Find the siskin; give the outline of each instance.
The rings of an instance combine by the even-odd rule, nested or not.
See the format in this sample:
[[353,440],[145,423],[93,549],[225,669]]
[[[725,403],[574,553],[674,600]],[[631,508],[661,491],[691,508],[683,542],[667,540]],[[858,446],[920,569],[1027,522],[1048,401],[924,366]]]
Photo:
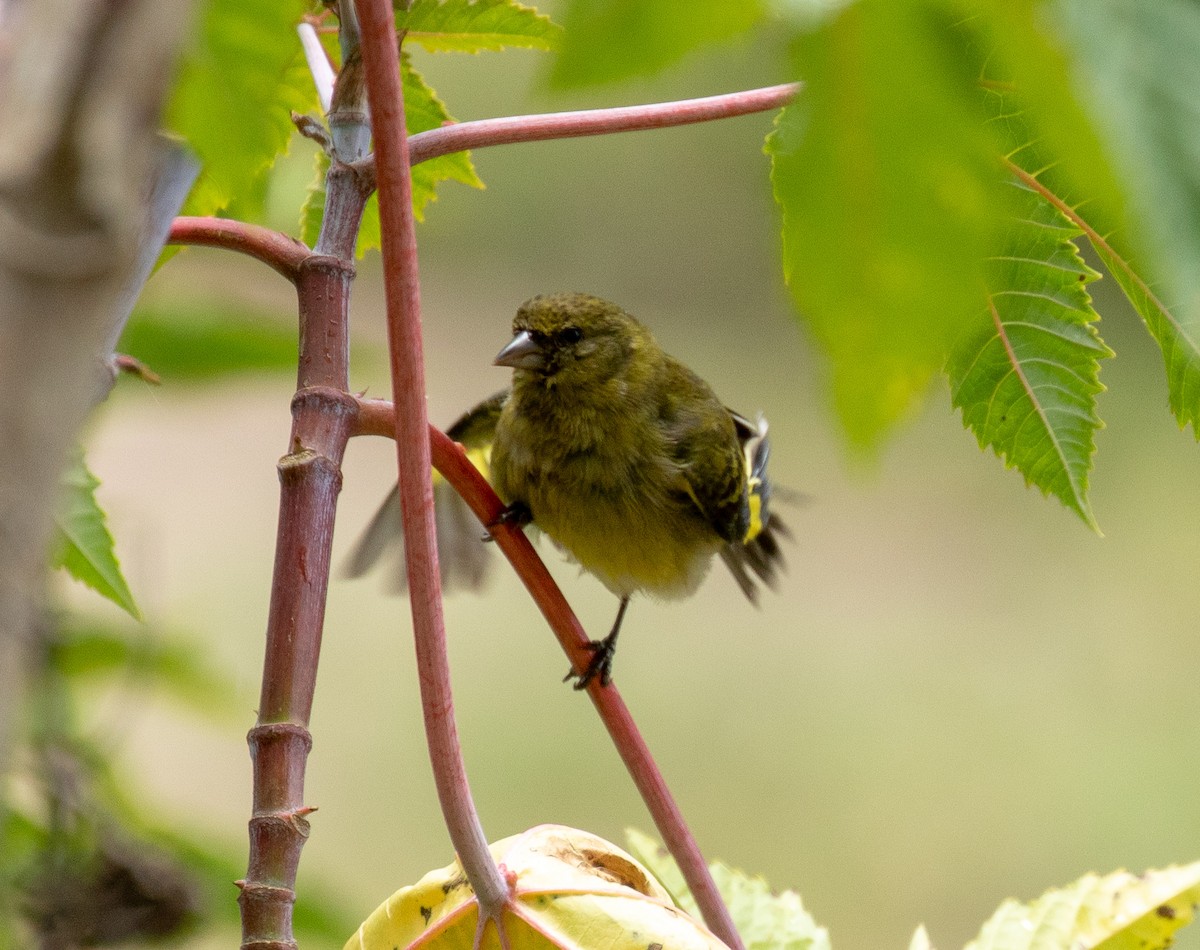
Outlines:
[[[619,306],[593,296],[569,293],[534,297],[520,307],[513,323],[514,338],[496,355],[495,364],[513,368],[513,385],[465,414],[446,434],[461,443],[507,505],[502,520],[536,526],[573,560],[604,583],[620,600],[616,621],[606,638],[591,642],[593,657],[584,673],[568,673],[580,690],[596,679],[608,685],[617,638],[631,595],[640,592],[667,598],[691,595],[704,578],[714,555],[719,555],[747,597],[756,600],[756,579],[773,586],[782,560],[777,538],[788,533],[768,504],[772,490],[765,474],[769,451],[765,419],[756,423],[724,407],[708,384],[660,348],[648,330]],[[478,586],[482,579],[484,552],[465,506],[443,482],[435,489],[439,543],[446,582]],[[393,490],[352,554],[347,573],[357,577],[369,569],[399,534],[398,503]]]

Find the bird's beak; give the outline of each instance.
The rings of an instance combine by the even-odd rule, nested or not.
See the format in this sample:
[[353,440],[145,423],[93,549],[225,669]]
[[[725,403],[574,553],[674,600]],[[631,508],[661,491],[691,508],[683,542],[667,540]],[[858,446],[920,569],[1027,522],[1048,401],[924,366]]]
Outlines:
[[511,367],[515,369],[535,370],[543,367],[545,363],[545,354],[539,345],[531,336],[528,331],[520,331],[514,337],[497,355],[494,360],[494,365]]

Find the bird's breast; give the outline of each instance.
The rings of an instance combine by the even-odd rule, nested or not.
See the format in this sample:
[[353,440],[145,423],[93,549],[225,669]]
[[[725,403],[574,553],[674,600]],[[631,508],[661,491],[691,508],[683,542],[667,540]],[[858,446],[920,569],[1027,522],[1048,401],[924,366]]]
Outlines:
[[619,595],[642,591],[665,597],[687,595],[698,586],[720,541],[681,488],[680,470],[663,435],[636,423],[611,417],[576,418],[567,424],[548,427],[533,425],[528,418],[504,418],[498,429],[492,460],[494,485],[505,502],[521,501],[530,509],[535,525],[578,563]]

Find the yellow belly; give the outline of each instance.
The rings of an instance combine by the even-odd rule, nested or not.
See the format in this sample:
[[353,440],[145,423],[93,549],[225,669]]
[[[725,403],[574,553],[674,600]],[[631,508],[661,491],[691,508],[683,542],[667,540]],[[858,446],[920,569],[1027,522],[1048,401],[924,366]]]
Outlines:
[[582,567],[597,576],[609,589],[620,596],[640,591],[663,597],[680,597],[692,593],[702,581],[721,541],[686,510],[680,510],[658,500],[598,498],[562,499],[559,492],[532,492],[527,498],[537,526]]

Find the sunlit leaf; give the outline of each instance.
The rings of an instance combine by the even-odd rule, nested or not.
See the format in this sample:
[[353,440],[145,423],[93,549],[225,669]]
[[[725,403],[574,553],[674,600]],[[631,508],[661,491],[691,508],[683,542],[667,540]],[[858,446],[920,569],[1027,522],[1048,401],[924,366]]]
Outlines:
[[807,83],[801,95],[783,111],[767,144],[776,199],[783,212],[784,273],[797,307],[831,361],[835,406],[852,444],[869,446],[915,407],[942,366],[950,345],[965,330],[979,323],[983,299],[981,270],[1010,211],[972,57],[957,17],[938,0],[863,0],[797,43],[793,59],[796,75]]
[[107,528],[105,515],[95,499],[95,490],[99,482],[88,469],[80,452],[73,458],[62,477],[63,495],[60,508],[55,518],[57,536],[53,565],[64,569],[74,578],[89,587],[124,610],[136,619],[142,619],[117,560],[112,537]]
[[[763,878],[751,876],[716,862],[709,869],[747,950],[831,950],[828,930],[819,926],[805,909],[798,894],[789,890],[774,895]],[[675,861],[659,843],[649,836],[630,829],[625,832],[632,853],[651,870],[678,905],[693,916],[699,917],[699,912]]]
[[1003,253],[989,261],[986,277],[990,321],[980,331],[964,335],[947,362],[953,402],[983,447],[990,447],[1025,476],[1026,482],[1057,498],[1095,528],[1087,493],[1096,430],[1102,425],[1095,412],[1095,397],[1103,388],[1098,380],[1099,360],[1111,355],[1092,324],[1098,319],[1085,286],[1099,275],[1083,262],[1073,241],[1082,234],[1051,202],[1024,184],[1014,184],[1023,205],[1006,238]]
[[202,175],[183,210],[189,214],[208,214],[224,209],[252,218],[260,211],[266,188],[266,174],[277,157],[285,151],[293,133],[290,110],[304,112],[318,109],[315,91],[303,63],[295,27],[309,6],[306,0],[208,0],[199,9],[190,47],[184,53],[167,117],[169,127],[183,137],[202,162]]
[[563,16],[564,30],[561,53],[552,72],[552,82],[563,87],[613,81],[652,74],[678,61],[697,48],[728,40],[747,31],[763,17],[760,0],[658,0],[569,0]]
[[561,36],[561,29],[534,8],[509,0],[414,0],[410,9],[397,11],[397,27],[404,30],[406,40],[418,43],[427,50],[468,52],[495,51],[510,47],[546,50],[554,48]]
[[366,919],[347,943],[344,950],[393,950],[398,947],[434,950],[474,947],[478,950],[585,950],[602,946],[608,950],[643,950],[655,946],[677,950],[722,950],[725,946],[696,920],[677,909],[650,873],[622,850],[590,833],[555,825],[542,825],[490,845],[490,851],[510,882],[511,894],[500,918],[507,939],[502,945],[494,921],[480,929],[478,902],[459,863],[427,873],[418,883],[400,889]]
[[1139,876],[1120,870],[1101,878],[1091,873],[1066,888],[1050,890],[1033,902],[1006,901],[982,929],[978,936],[965,950],[1125,950],[1161,950],[1171,945],[1176,930],[1191,922],[1200,899],[1200,862],[1191,865],[1149,871]]

